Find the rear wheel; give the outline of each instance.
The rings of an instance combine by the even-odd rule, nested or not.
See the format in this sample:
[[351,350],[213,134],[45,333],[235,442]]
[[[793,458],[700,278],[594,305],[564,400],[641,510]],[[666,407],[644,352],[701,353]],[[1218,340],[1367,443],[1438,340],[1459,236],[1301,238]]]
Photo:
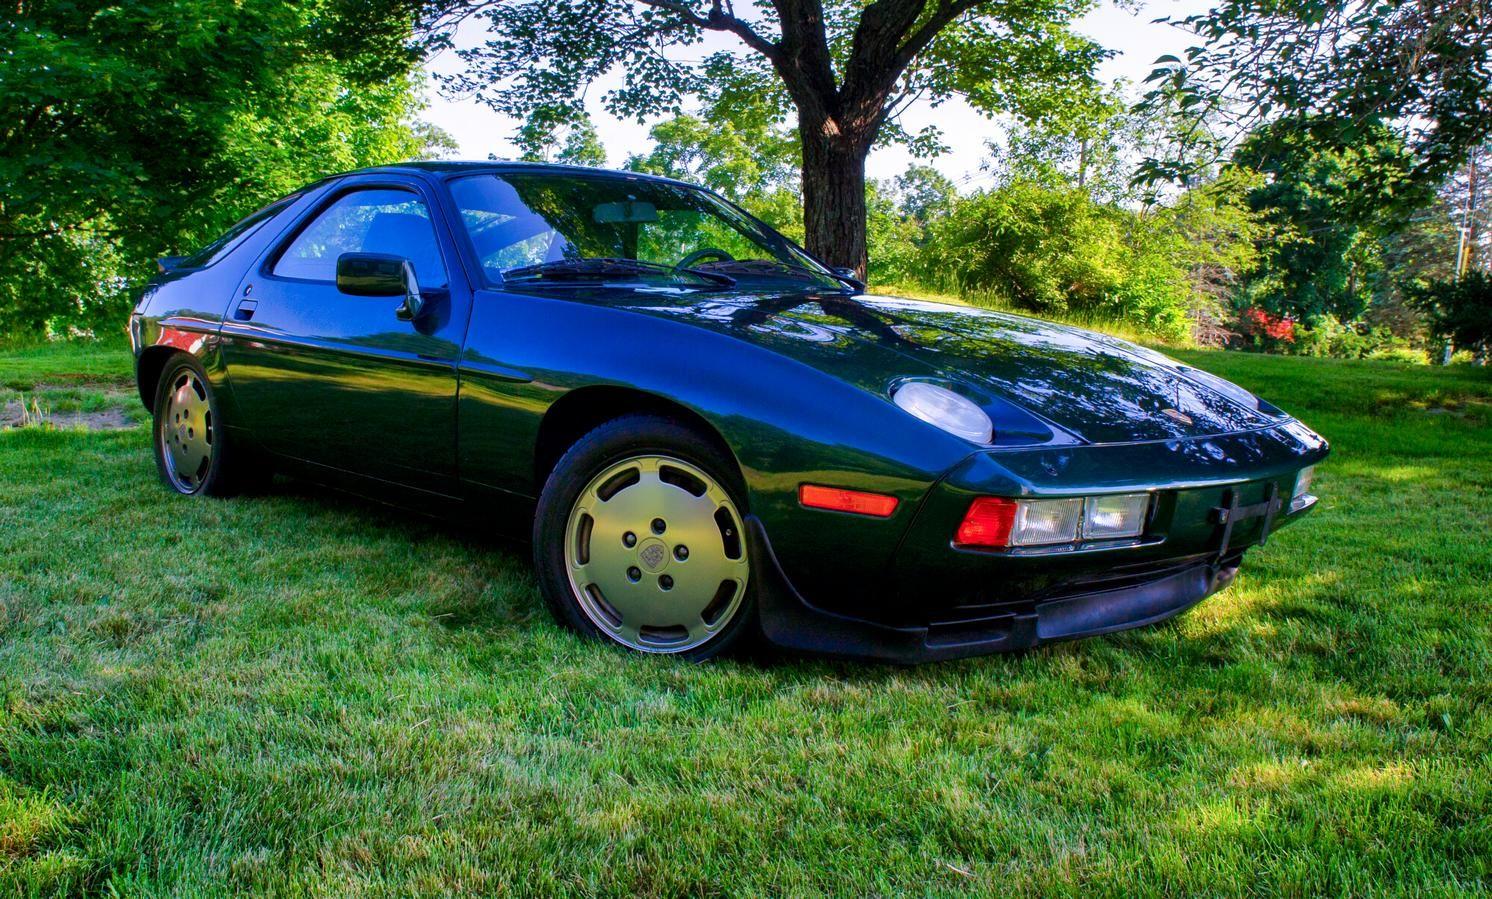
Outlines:
[[676,422],[653,416],[629,416],[600,426],[576,443],[561,459],[545,485],[535,526],[535,555],[547,601],[559,619],[582,633],[600,635],[631,650],[703,659],[718,654],[740,638],[751,615],[750,566],[739,502],[733,491],[730,462],[708,442]]
[[159,474],[168,487],[184,495],[224,496],[239,492],[246,483],[264,476],[265,472],[249,470],[250,461],[242,457],[231,444],[217,401],[205,372],[195,358],[184,354],[175,356],[166,363],[156,389],[154,408],[153,443]]

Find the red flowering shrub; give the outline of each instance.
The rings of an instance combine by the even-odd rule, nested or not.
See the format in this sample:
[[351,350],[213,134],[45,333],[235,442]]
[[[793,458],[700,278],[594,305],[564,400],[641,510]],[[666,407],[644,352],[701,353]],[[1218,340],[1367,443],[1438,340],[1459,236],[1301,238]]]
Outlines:
[[1288,317],[1277,316],[1257,307],[1252,307],[1243,311],[1241,318],[1242,331],[1245,335],[1287,343],[1294,343],[1296,322]]

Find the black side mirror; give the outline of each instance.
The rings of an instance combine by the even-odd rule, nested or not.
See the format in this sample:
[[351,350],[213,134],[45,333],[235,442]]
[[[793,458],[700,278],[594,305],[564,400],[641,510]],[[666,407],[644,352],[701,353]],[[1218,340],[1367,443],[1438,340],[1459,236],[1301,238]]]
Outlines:
[[831,273],[838,279],[846,284],[856,291],[863,293],[867,288],[866,283],[858,277],[855,270],[849,267],[837,267],[831,269]]
[[338,257],[336,269],[336,283],[340,292],[356,296],[385,297],[403,297],[403,302],[396,309],[396,317],[404,321],[411,321],[419,315],[424,305],[412,263],[403,257],[387,254],[365,253],[344,253]]

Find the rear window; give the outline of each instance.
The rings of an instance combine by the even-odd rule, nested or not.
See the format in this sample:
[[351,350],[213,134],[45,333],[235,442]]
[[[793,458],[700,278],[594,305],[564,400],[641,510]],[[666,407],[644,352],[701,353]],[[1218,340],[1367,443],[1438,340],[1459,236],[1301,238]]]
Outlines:
[[280,200],[249,215],[234,225],[218,239],[182,260],[179,267],[195,269],[209,267],[225,257],[255,233],[267,222],[301,196],[297,193]]

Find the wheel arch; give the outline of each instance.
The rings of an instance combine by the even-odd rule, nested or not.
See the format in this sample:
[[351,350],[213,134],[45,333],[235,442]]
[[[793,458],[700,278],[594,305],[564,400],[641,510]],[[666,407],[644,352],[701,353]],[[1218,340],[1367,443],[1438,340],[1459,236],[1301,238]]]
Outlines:
[[652,414],[675,420],[700,434],[728,459],[734,470],[725,473],[733,479],[733,486],[744,500],[748,494],[739,458],[720,432],[700,413],[677,401],[641,389],[608,385],[576,387],[551,405],[540,422],[534,451],[534,483],[541,488],[566,450],[587,433],[608,421],[634,414]]
[[158,345],[144,348],[136,362],[136,377],[137,387],[141,400],[147,411],[154,413],[154,407],[159,380],[172,356],[179,354],[190,355],[178,347],[167,345]]

